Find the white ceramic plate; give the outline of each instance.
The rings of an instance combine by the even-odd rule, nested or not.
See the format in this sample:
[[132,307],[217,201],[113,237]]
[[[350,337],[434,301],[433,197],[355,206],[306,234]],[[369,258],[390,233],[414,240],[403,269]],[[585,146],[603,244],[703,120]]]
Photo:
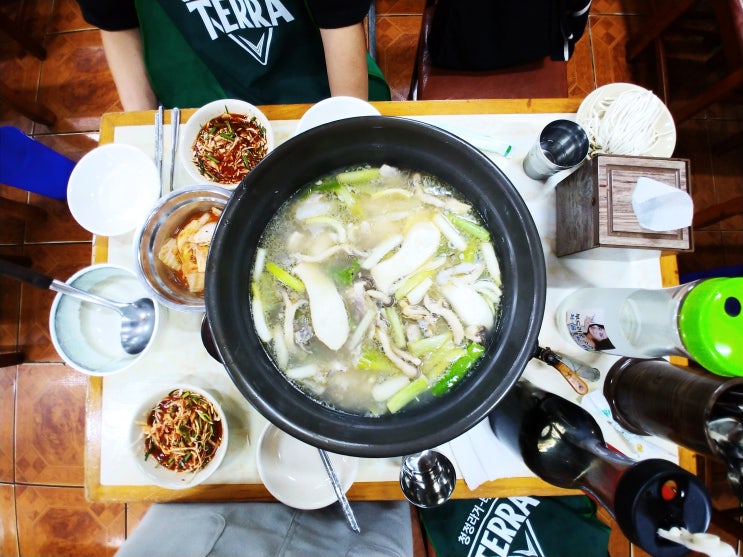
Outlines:
[[[97,376],[113,375],[128,368],[145,356],[153,344],[159,327],[160,307],[155,302],[155,322],[152,338],[143,351],[136,355],[127,354],[122,348],[120,335],[121,319],[118,313],[99,305],[82,302],[70,296],[57,294],[51,306],[49,321],[51,340],[56,350],[68,365],[85,374]],[[80,270],[68,279],[67,283],[95,294],[120,302],[130,302],[149,295],[132,270],[120,266],[108,264],[97,264]]]
[[[257,454],[257,468],[262,481],[270,493],[277,499],[288,506],[299,509],[319,509],[334,503],[337,499],[317,449],[285,433],[271,424],[267,424],[261,434]],[[330,460],[345,493],[354,482],[358,469],[358,458],[329,453]]]
[[[624,92],[636,90],[641,92],[647,90],[634,84],[624,83],[613,83],[598,88],[588,95],[581,104],[577,112],[576,120],[588,133],[590,138],[592,134],[592,124],[594,112],[600,106],[610,106],[611,102]],[[671,157],[675,148],[676,138],[676,130],[672,115],[660,99],[655,97],[662,115],[652,125],[654,132],[658,134],[658,139],[651,147],[638,155],[642,156]],[[620,155],[626,153],[610,153]]]
[[209,179],[209,177],[200,173],[199,169],[192,159],[192,147],[195,139],[201,127],[212,119],[222,114],[227,110],[232,114],[241,114],[255,117],[266,130],[267,153],[274,149],[275,142],[273,129],[267,117],[255,106],[245,101],[233,99],[223,99],[208,103],[197,110],[180,129],[180,142],[178,149],[180,160],[188,172],[194,184],[213,184],[228,188],[233,189],[239,184],[230,184],[217,182]]
[[345,118],[364,116],[377,116],[381,114],[376,108],[369,103],[355,97],[337,96],[325,99],[315,104],[307,110],[300,120],[295,133],[298,134],[320,125]]
[[[228,426],[223,409],[217,400],[205,390],[192,385],[179,384],[173,387],[155,393],[142,402],[135,414],[130,430],[130,447],[141,470],[155,485],[168,489],[176,490],[185,489],[201,484],[211,476],[219,467],[227,451],[228,443]],[[176,472],[159,465],[154,457],[150,457],[145,460],[144,456],[145,448],[142,424],[146,423],[150,413],[157,403],[163,399],[172,391],[179,388],[191,391],[202,396],[212,404],[221,417],[222,427],[222,440],[213,459],[203,468],[195,472]]]
[[104,236],[117,236],[131,231],[141,223],[157,200],[160,193],[160,180],[153,160],[141,150],[131,145],[112,143],[95,148],[81,158],[71,173],[68,184],[67,195],[68,206],[72,215],[81,226],[93,234]]

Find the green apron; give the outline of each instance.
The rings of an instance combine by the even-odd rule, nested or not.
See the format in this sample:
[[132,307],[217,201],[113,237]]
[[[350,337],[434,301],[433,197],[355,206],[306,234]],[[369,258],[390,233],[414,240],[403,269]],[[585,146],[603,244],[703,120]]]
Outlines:
[[[238,98],[257,105],[272,104],[314,103],[330,96],[321,38],[303,0],[267,0],[262,3],[252,0],[222,3],[222,12],[215,10],[211,2],[172,0],[135,0],[144,44],[146,66],[154,91],[164,106],[197,107],[220,98]],[[367,55],[369,74],[369,100],[390,100],[389,89],[377,65]],[[244,8],[243,13],[231,12],[231,8]]]

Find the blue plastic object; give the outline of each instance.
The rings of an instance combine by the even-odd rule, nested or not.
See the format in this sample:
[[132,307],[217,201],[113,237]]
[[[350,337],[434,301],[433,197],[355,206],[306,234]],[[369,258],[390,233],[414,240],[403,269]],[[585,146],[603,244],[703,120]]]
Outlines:
[[0,183],[5,184],[45,196],[58,199],[66,199],[67,185],[72,169],[76,166],[74,162],[39,142],[32,139],[20,130],[11,126],[1,126],[0,131]]

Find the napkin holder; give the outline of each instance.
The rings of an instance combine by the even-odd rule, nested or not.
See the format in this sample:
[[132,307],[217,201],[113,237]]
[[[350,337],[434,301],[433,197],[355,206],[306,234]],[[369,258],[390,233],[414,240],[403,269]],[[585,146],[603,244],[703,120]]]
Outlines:
[[689,251],[693,250],[691,227],[668,231],[656,232],[641,227],[632,207],[632,194],[639,178],[644,176],[678,188],[690,194],[688,159],[679,159],[599,154],[586,161],[581,167],[563,180],[556,188],[556,256],[562,256],[598,247],[643,248],[670,251]]

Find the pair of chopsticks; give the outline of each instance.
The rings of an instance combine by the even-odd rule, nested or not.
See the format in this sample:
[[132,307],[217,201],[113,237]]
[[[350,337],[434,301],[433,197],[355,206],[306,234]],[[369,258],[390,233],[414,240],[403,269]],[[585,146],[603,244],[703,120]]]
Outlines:
[[173,185],[175,161],[175,157],[178,145],[179,130],[180,124],[180,108],[174,107],[171,112],[172,132],[172,137],[170,153],[170,162],[169,181],[166,183],[162,178],[162,169],[164,152],[163,143],[163,119],[164,111],[161,103],[155,116],[155,162],[158,173],[161,179],[161,196],[166,195],[173,190]]

